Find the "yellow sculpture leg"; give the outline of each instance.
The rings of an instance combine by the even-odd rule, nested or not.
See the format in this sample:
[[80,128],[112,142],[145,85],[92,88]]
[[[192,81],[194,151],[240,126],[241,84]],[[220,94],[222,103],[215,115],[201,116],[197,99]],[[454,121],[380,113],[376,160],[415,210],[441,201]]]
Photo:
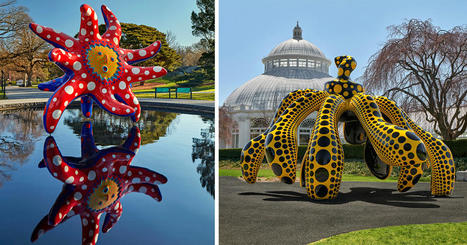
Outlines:
[[[423,173],[423,163],[429,162],[426,160],[421,164],[411,164],[400,167],[399,176],[398,187],[398,191],[403,192],[407,191],[411,188],[418,182]],[[378,106],[382,114],[386,116],[392,124],[396,125],[407,130],[411,130],[412,131],[406,119],[402,115],[401,109],[396,106],[395,103],[388,103],[390,102],[387,98],[383,97],[376,97],[375,102]],[[410,134],[414,139],[419,138],[411,134]],[[410,159],[405,159],[408,161]]]
[[376,101],[380,108],[385,108],[385,110],[392,110],[395,117],[401,121],[405,121],[410,128],[413,129],[416,134],[424,143],[427,149],[429,160],[432,166],[431,187],[431,195],[444,196],[450,195],[454,187],[455,177],[455,167],[452,154],[449,148],[445,145],[443,141],[433,137],[430,133],[425,131],[413,122],[404,111],[400,110],[395,103],[396,102],[390,100],[385,97],[377,97]]
[[[351,100],[351,108],[361,123],[377,154],[382,161],[392,166],[399,166],[404,167],[404,172],[415,172],[416,176],[421,177],[421,168],[422,164],[426,159],[426,150],[422,141],[416,136],[412,130],[404,128],[385,122],[373,97],[359,93],[355,95]],[[399,178],[398,187],[398,191],[405,191],[418,181],[418,179],[409,181],[407,176],[403,175]]]
[[265,143],[267,160],[275,174],[279,177],[282,182],[290,184],[295,182],[296,175],[297,153],[298,148],[297,141],[297,129],[300,124],[308,115],[317,110],[324,100],[329,94],[323,91],[313,91],[299,98],[291,104],[288,107],[277,120],[269,131]]
[[241,155],[241,163],[242,175],[245,181],[249,183],[255,183],[257,178],[258,171],[264,158],[264,144],[267,134],[277,120],[289,105],[302,96],[311,92],[316,91],[312,89],[305,89],[303,90],[297,90],[290,93],[284,97],[273,119],[269,128],[264,132],[260,135],[251,140],[246,144],[242,150]]
[[322,105],[319,111],[313,132],[314,132],[308,146],[312,145],[309,151],[309,158],[304,163],[305,178],[307,193],[312,199],[332,199],[336,197],[339,191],[342,176],[344,155],[338,132],[337,123],[338,119],[344,108],[345,102],[343,97],[339,95],[330,95]]

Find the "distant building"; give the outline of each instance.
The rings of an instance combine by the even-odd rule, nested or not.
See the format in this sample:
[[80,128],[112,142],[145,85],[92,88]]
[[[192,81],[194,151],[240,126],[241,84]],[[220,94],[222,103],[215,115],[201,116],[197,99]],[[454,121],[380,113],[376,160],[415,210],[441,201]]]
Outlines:
[[[302,38],[302,30],[298,24],[293,28],[293,38],[285,41],[276,46],[262,61],[264,65],[264,73],[248,81],[231,93],[226,100],[224,105],[231,113],[234,120],[238,126],[232,129],[232,145],[219,145],[223,148],[237,148],[242,147],[252,138],[263,132],[269,124],[275,112],[281,101],[288,93],[298,89],[316,89],[323,90],[325,82],[333,79],[328,73],[331,62],[324,54],[321,50],[312,43]],[[302,123],[299,129],[298,138],[299,144],[307,144],[314,122],[315,112]]]

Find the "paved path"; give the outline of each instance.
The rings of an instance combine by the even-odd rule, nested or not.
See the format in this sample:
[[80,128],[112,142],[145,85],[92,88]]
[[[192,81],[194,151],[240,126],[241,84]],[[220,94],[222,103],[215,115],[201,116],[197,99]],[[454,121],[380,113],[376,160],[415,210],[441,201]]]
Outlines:
[[[139,100],[143,109],[153,109],[174,111],[183,113],[206,114],[210,114],[214,115],[215,102],[212,101],[181,99],[165,99],[141,98]],[[51,92],[40,91],[38,88],[26,88],[14,86],[9,86],[6,88],[8,100],[0,100],[0,109],[11,109],[23,107],[43,108],[51,94]]]
[[233,177],[220,177],[219,202],[219,244],[304,244],[337,234],[363,229],[395,225],[467,221],[467,182],[457,182],[452,198],[433,198],[429,196],[429,183],[418,183],[413,189],[406,193],[399,193],[396,189],[396,183],[342,182],[340,193],[337,199],[332,201],[311,201],[307,198],[305,189],[296,184],[288,185],[279,182],[248,184]]

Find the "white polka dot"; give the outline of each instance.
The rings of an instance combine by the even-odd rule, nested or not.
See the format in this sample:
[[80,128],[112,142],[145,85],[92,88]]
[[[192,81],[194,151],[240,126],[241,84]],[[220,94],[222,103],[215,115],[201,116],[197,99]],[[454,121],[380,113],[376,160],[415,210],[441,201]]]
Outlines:
[[62,215],[59,211],[59,219],[63,218],[62,217]]
[[130,109],[126,109],[126,112],[129,113],[130,113]]
[[127,81],[131,81],[131,77],[127,77]]
[[55,96],[53,99],[53,102],[56,102],[57,100],[57,98]]
[[82,188],[84,190],[88,189],[87,188],[87,185],[82,185],[81,189]]
[[80,177],[79,181],[82,182],[84,181],[84,177]]
[[68,101],[65,101],[64,104],[65,108],[69,103]]
[[82,67],[81,63],[77,61],[73,63],[73,69],[77,71],[81,69]]
[[132,73],[134,74],[138,74],[140,71],[140,69],[136,67],[135,67],[131,69]]
[[97,20],[97,15],[98,14],[94,13],[94,20]]
[[104,173],[108,171],[108,169],[104,167],[102,170],[103,173],[104,171]]
[[56,37],[56,41],[59,41],[61,39],[58,37]]
[[41,26],[37,26],[36,28],[36,32],[38,33],[42,33],[43,32],[43,28]]
[[89,171],[88,175],[88,179],[92,181],[93,180],[96,178],[96,174],[95,171],[91,170],[92,171]]
[[126,83],[122,81],[119,83],[119,88],[122,90],[126,88]]
[[127,175],[130,176],[132,175],[132,172],[130,171],[128,171]]
[[52,114],[53,119],[58,120],[59,119],[62,112],[60,111],[62,110],[55,110]]
[[140,104],[139,103],[136,97],[133,98],[133,103],[136,105]]
[[109,30],[116,30],[117,29],[116,26],[113,26],[109,27]]
[[69,171],[69,167],[67,166],[65,166],[64,169],[65,172],[68,172]]
[[65,91],[66,93],[71,95],[74,91],[74,88],[71,86],[69,85],[65,87]]
[[74,197],[75,200],[80,200],[82,198],[82,194],[79,192],[75,192]]
[[140,56],[144,56],[148,53],[144,50],[140,50],[139,53]]
[[113,42],[116,44],[114,45],[118,45],[118,38],[114,37],[113,40]]
[[146,70],[144,73],[145,75],[149,75],[149,71]]
[[127,167],[124,165],[120,167],[119,170],[120,174],[124,174],[127,170]]
[[54,165],[56,166],[60,166],[62,162],[62,158],[58,155],[57,155],[55,156],[54,156],[52,160]]
[[91,20],[90,22],[89,20],[87,23],[88,26],[91,26],[92,24]]
[[147,188],[143,186],[139,188],[139,192],[141,192],[145,193],[147,190]]
[[69,176],[71,177],[67,178],[65,182],[69,184],[73,183],[74,179],[74,177],[73,176]]
[[145,181],[148,181],[146,182],[150,181],[150,178],[149,177],[145,177]]
[[73,210],[70,210],[67,215],[69,217],[70,217],[76,214],[75,213]]
[[90,16],[92,12],[91,9],[92,8],[88,8],[86,11],[86,16]]
[[129,99],[130,97],[129,93],[128,95],[127,93],[125,96],[126,99]]
[[129,192],[131,192],[135,189],[133,188],[135,187],[131,186],[128,188]]
[[[86,29],[82,28],[81,31],[81,35],[86,35]],[[88,23],[89,23],[89,22],[88,21]]]
[[82,221],[83,225],[86,226],[88,225],[88,220],[85,218],[83,218]]
[[95,89],[96,85],[94,82],[89,82],[87,85],[87,89],[91,91]]
[[112,107],[112,111],[116,111],[116,108],[114,107]]
[[127,56],[130,60],[133,59],[133,54],[132,53],[128,53]]
[[71,40],[69,39],[65,41],[65,46],[68,47],[72,47],[74,44],[75,43]]
[[76,171],[75,169],[75,175],[79,174],[78,173],[77,169]]
[[103,103],[101,104],[105,104],[106,101],[104,100],[100,101]]
[[156,72],[160,72],[162,69],[163,68],[159,66],[155,66],[154,68],[153,66],[153,70]]
[[112,93],[110,97],[114,100],[116,100],[114,95]]
[[133,178],[132,181],[132,183],[139,183],[141,180],[138,178]]
[[81,89],[85,86],[81,83],[79,85],[80,90]]
[[82,73],[81,77],[84,78],[88,77],[87,76],[86,73]]
[[54,127],[55,126],[50,126],[50,130],[51,128],[53,131]]
[[105,88],[104,88],[101,90],[103,94],[107,93],[107,89]]

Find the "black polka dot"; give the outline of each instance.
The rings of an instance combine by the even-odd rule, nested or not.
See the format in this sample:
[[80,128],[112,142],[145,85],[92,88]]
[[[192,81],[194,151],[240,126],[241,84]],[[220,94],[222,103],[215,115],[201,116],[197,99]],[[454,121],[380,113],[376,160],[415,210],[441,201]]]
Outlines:
[[330,143],[330,139],[327,137],[323,136],[319,138],[318,143],[319,146],[324,147],[328,146]]
[[315,172],[315,177],[317,181],[321,182],[325,182],[329,177],[329,171],[328,173],[327,169],[323,168],[318,168]]
[[406,134],[407,137],[413,140],[417,140],[416,141],[420,140],[418,136],[415,134],[409,131],[407,131]]
[[322,185],[319,185],[315,187],[315,192],[318,197],[322,197],[326,196],[328,192],[328,188],[326,186]]
[[407,139],[403,136],[402,136],[398,138],[398,142],[401,143],[405,142],[406,140]]
[[330,153],[326,150],[323,149],[323,150],[318,151],[316,155],[316,160],[319,164],[324,165],[329,163],[331,159],[331,157]]
[[405,149],[403,150],[409,151],[411,149],[411,145],[409,143],[405,143],[407,144],[404,144],[403,148]]
[[273,163],[271,166],[271,167],[273,171],[276,176],[280,176],[282,173],[282,168],[279,164]]

